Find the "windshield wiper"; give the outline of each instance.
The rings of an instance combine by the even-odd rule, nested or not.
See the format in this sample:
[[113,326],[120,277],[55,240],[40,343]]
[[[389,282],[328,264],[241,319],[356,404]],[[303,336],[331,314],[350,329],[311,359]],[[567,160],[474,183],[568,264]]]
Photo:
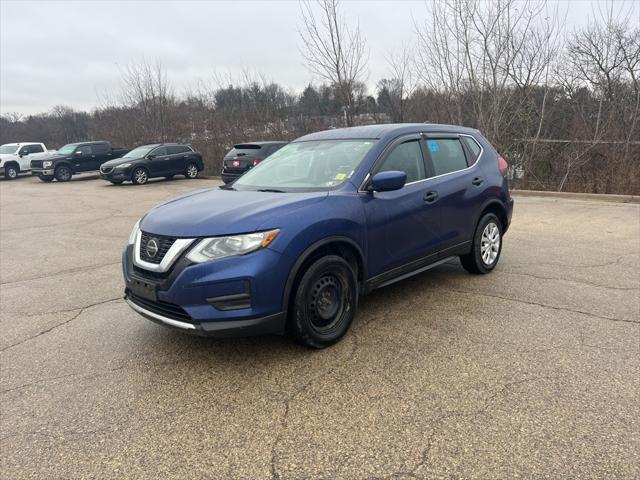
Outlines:
[[281,193],[286,193],[285,191],[277,189],[267,188],[265,189],[259,189],[256,191],[260,192],[264,192]]

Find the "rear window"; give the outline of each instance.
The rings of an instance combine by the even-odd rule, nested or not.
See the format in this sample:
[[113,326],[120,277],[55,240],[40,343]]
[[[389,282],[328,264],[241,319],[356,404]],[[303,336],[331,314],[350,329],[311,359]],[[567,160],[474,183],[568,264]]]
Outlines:
[[40,153],[44,152],[44,150],[41,145],[37,144],[31,144],[33,145],[29,145],[29,152],[32,153]]
[[437,176],[465,169],[467,168],[467,160],[460,140],[456,138],[442,138],[440,139],[426,139],[426,146],[431,158],[434,169],[434,174]]
[[105,154],[109,152],[110,151],[110,147],[108,144],[104,143],[99,143],[101,144],[94,144],[92,145],[92,149],[94,154]]
[[184,146],[168,146],[168,154],[177,154],[189,152],[190,150],[188,147]]
[[261,152],[262,146],[254,144],[239,144],[234,146],[227,154],[225,158],[243,157],[248,156],[250,157],[259,155],[263,153]]
[[233,146],[235,147],[233,148],[240,150],[258,150],[262,148],[262,146],[257,144],[238,144]]

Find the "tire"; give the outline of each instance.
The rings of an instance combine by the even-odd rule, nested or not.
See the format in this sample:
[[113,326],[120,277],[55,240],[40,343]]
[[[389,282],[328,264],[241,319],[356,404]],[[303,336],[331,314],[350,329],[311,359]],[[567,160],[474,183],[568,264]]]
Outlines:
[[139,167],[132,172],[131,180],[132,178],[132,183],[136,185],[142,185],[147,183],[149,178],[149,176],[148,172],[145,168]]
[[123,180],[108,180],[114,185],[119,185],[123,183]]
[[8,164],[10,165],[5,165],[5,169],[4,178],[7,180],[13,180],[17,178],[19,173],[19,167],[18,167],[14,164]]
[[356,314],[358,299],[357,276],[350,264],[342,257],[334,255],[327,255],[316,260],[304,273],[295,292],[289,326],[289,331],[298,342],[306,346],[319,349],[329,346],[337,342],[347,331]]
[[38,177],[42,182],[49,183],[53,181],[54,177],[52,176],[38,176]]
[[502,234],[503,230],[501,222],[496,215],[492,213],[488,213],[481,218],[475,232],[471,252],[466,255],[460,256],[461,264],[469,273],[476,274],[485,274],[491,272],[495,267],[499,260],[502,248]]
[[72,177],[72,173],[71,168],[65,165],[61,165],[55,169],[54,178],[59,182],[65,182],[69,181]]
[[198,171],[197,165],[194,163],[190,163],[186,165],[184,174],[187,179],[193,179],[197,178],[199,172]]

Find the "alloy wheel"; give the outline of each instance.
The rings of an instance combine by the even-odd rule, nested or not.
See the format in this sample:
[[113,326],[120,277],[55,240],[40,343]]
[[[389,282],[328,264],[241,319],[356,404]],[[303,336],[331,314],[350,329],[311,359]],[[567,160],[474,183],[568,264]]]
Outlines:
[[500,250],[500,244],[501,240],[500,235],[500,231],[498,227],[494,222],[489,222],[484,229],[481,238],[481,254],[483,262],[487,265],[491,265],[495,262]]
[[188,178],[194,178],[197,176],[198,172],[197,168],[194,164],[190,164],[187,168],[186,173]]

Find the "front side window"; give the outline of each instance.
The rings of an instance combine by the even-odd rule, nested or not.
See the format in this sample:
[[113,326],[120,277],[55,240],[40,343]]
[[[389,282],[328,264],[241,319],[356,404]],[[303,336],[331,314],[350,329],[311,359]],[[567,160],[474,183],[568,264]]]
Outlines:
[[385,159],[377,172],[390,171],[401,171],[405,172],[407,176],[406,183],[409,183],[425,179],[426,175],[425,167],[421,150],[418,140],[410,140],[395,147]]
[[92,153],[92,149],[90,145],[85,145],[77,148],[76,153],[80,152],[80,154],[84,156],[87,155],[91,155]]
[[456,138],[448,138],[444,139],[426,139],[426,145],[428,150],[434,167],[434,175],[441,175],[465,169],[468,167],[464,151],[460,140]]
[[334,189],[348,180],[375,143],[375,140],[324,140],[292,143],[283,147],[258,164],[241,177],[233,184],[233,188],[240,190],[275,190],[284,192],[291,191],[322,191]]
[[157,157],[167,155],[167,147],[161,146],[162,147],[158,147],[151,152],[151,154]]

